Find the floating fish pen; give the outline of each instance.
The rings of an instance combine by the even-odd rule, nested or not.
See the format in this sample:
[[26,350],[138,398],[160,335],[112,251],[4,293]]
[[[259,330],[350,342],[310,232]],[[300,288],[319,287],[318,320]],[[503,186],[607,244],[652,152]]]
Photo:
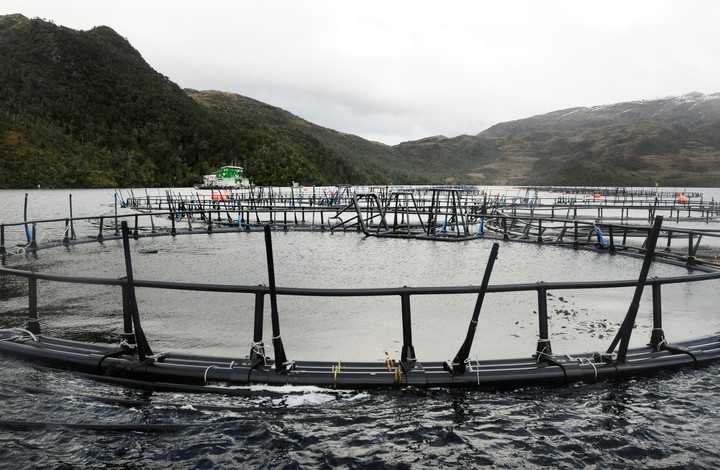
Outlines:
[[650,224],[656,216],[663,216],[666,220],[711,222],[720,216],[720,202],[704,199],[701,193],[673,193],[648,190],[644,192],[602,192],[554,194],[547,192],[540,196],[538,190],[527,189],[514,195],[486,190],[475,187],[363,187],[338,186],[318,188],[272,188],[258,187],[245,190],[219,190],[185,193],[167,190],[165,194],[138,196],[131,192],[124,197],[117,195],[116,200],[124,208],[144,212],[171,212],[177,220],[197,218],[204,222],[215,214],[217,223],[246,224],[280,223],[294,228],[307,226],[343,230],[355,229],[367,233],[367,229],[381,236],[407,235],[444,238],[470,238],[482,232],[480,217],[501,215],[628,223],[641,221]]
[[[279,222],[276,213],[265,211],[260,223],[250,223],[251,217],[226,220],[237,208],[188,209],[181,220],[175,206],[166,212],[128,212],[90,218],[62,218],[0,225],[0,278],[27,281],[27,323],[0,329],[0,352],[49,366],[76,371],[100,380],[148,389],[240,393],[238,387],[253,384],[286,385],[310,385],[348,389],[402,387],[502,388],[535,385],[558,385],[642,376],[685,367],[700,367],[720,360],[720,333],[689,340],[673,341],[665,336],[663,325],[663,286],[700,282],[718,282],[720,266],[708,257],[698,257],[700,241],[719,236],[717,232],[662,227],[663,218],[657,215],[649,225],[602,225],[567,219],[517,217],[487,210],[465,211],[461,192],[446,188],[433,190],[427,206],[418,203],[413,192],[392,191],[384,202],[377,193],[354,194],[346,206],[340,208],[317,230],[353,230],[372,236],[439,240],[453,238],[467,242],[490,239],[491,245],[480,285],[380,288],[311,288],[285,287],[276,285],[273,232],[308,227],[292,219]],[[279,300],[291,297],[328,298],[400,299],[400,355],[376,361],[302,360],[284,348]],[[135,293],[138,288],[151,290],[224,293],[253,304],[252,337],[245,338],[246,354],[222,356],[179,352],[156,352],[143,328],[143,316]],[[210,284],[136,279],[131,254],[133,241],[145,237],[192,235],[234,231],[263,232],[268,276],[253,285]],[[489,282],[502,243],[513,240],[552,243],[570,248],[631,255],[642,260],[640,271],[633,279],[596,281],[519,283],[494,285]],[[114,344],[63,339],[42,334],[45,319],[39,317],[38,282],[112,286],[122,291],[116,302],[122,305],[121,335]],[[615,336],[599,351],[570,354],[554,351],[549,324],[548,299],[555,291],[599,291],[620,288],[632,289],[634,294]],[[486,296],[527,291],[535,296],[536,338],[527,357],[512,359],[486,359],[470,354],[478,332],[484,331],[481,310]],[[85,243],[103,243],[112,239],[122,240],[124,276],[117,278],[62,275],[6,267],[6,257],[21,254],[31,256],[39,250]],[[415,354],[412,299],[427,296],[453,296],[474,295],[473,311],[465,312],[467,329],[462,342],[446,345],[449,361],[428,360]],[[644,290],[652,293],[652,326],[646,347],[630,347]],[[688,269],[688,275],[648,277],[652,263],[671,263]],[[37,233],[50,225],[60,225],[60,237],[45,240]],[[264,305],[269,298],[271,338],[263,337],[268,314]],[[672,240],[685,239],[679,251],[671,247]],[[15,238],[8,248],[6,231],[12,231]],[[212,312],[205,312],[204,322],[212,323]],[[626,243],[629,238],[639,239],[638,244]],[[482,230],[472,226],[483,220]]]
[[[652,200],[656,198],[665,199],[671,199],[677,196],[678,191],[674,190],[670,190],[658,187],[646,188],[632,187],[570,186],[532,186],[526,188],[528,191],[557,193],[561,193],[575,195],[590,195],[599,194],[616,198],[646,200]],[[689,197],[698,198],[702,198],[702,193],[693,191],[683,190],[681,193]]]

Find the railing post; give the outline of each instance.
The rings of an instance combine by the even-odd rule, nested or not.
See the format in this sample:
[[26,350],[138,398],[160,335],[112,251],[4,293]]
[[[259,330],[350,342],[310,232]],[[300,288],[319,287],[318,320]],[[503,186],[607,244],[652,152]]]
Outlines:
[[99,223],[99,229],[97,237],[97,241],[100,243],[103,243],[103,232],[104,216],[100,216]]
[[72,194],[69,194],[69,211],[70,223],[69,221],[70,227],[70,239],[75,240],[76,238],[73,221],[73,209],[72,198]]
[[662,326],[661,288],[661,284],[655,281],[652,284],[652,299],[653,321],[653,327],[651,335],[650,344],[652,348],[657,349],[665,342],[665,338]]
[[688,253],[686,262],[686,266],[689,267],[695,262],[694,236],[693,232],[689,232],[688,235]]
[[539,336],[536,349],[536,359],[539,361],[543,360],[544,356],[552,355],[551,343],[549,337],[548,319],[547,310],[547,290],[544,286],[544,282],[540,281],[537,288],[538,298],[538,318]]
[[27,329],[34,334],[40,334],[41,332],[38,316],[37,307],[37,279],[32,276],[28,278],[28,286],[29,290],[28,294],[29,304],[29,314],[28,318]]
[[64,233],[62,239],[62,244],[66,246],[70,245],[69,244],[69,234],[68,236],[69,230],[69,219],[65,218],[65,228]]
[[32,231],[31,240],[29,244],[29,250],[34,253],[36,251],[37,247],[37,233],[36,222],[32,222]]
[[136,343],[135,336],[133,332],[132,314],[130,297],[128,285],[122,283],[123,315],[124,331],[122,336],[122,340],[129,345],[135,345]]
[[121,225],[122,229],[122,236],[125,261],[126,275],[126,282],[128,297],[128,303],[133,323],[137,347],[138,357],[140,361],[144,361],[148,356],[152,356],[153,354],[140,323],[139,312],[135,293],[129,243],[129,230],[127,221],[123,220]]
[[115,236],[119,236],[120,230],[118,218],[118,206],[117,201],[118,197],[117,195],[117,191],[115,192],[114,201],[114,216],[115,232]]
[[251,361],[260,363],[260,361],[264,363],[266,358],[264,345],[262,340],[263,332],[264,304],[264,297],[265,293],[258,291],[255,295],[254,324],[253,341],[250,354]]
[[402,316],[403,344],[401,354],[401,363],[405,371],[412,369],[413,365],[416,360],[414,348],[412,344],[412,326],[410,300],[410,296],[409,292],[404,292],[401,294]]
[[27,217],[28,197],[28,193],[25,193],[24,204],[24,213],[23,220],[25,223],[24,227],[25,227],[26,238],[27,240],[28,245],[30,245],[31,241],[30,233],[29,228],[27,222]]
[[6,252],[5,243],[5,226],[2,224],[0,224],[0,259],[3,263],[4,265]]
[[543,236],[542,223],[542,219],[538,219],[538,233],[537,242],[539,243],[543,243]]
[[272,342],[275,353],[275,370],[278,372],[284,372],[292,369],[293,364],[287,359],[280,333],[279,314],[278,310],[274,268],[274,262],[272,246],[271,228],[270,225],[265,225],[264,230],[269,283],[271,306]]
[[574,219],[574,237],[573,246],[575,249],[579,248],[579,232],[578,221]]

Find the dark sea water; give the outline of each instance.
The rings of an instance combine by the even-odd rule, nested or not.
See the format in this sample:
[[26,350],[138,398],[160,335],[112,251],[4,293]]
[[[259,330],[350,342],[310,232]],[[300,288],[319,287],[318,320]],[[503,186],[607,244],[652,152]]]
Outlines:
[[[148,392],[100,382],[69,372],[46,369],[4,356],[0,360],[0,462],[7,468],[433,468],[441,467],[538,468],[717,468],[720,403],[719,366],[668,373],[650,378],[552,388],[522,388],[510,391],[422,390],[335,391],[311,387],[250,387],[234,389],[232,395]],[[453,244],[367,239],[355,234],[297,233],[274,234],[278,285],[298,287],[381,287],[479,284],[490,243],[481,241]],[[400,343],[399,302],[331,299],[312,304],[310,299],[279,299],[286,349],[290,357],[351,360],[397,357]],[[248,354],[251,335],[252,298],[145,291],[138,293],[146,333],[154,350],[191,350],[223,354]],[[256,285],[267,282],[260,234],[218,234],[210,236],[142,239],[134,247],[135,278]],[[502,244],[491,283],[636,278],[639,260],[529,245]],[[113,341],[120,329],[118,292],[113,288],[86,289],[67,285],[41,284],[39,304],[44,332],[70,338]],[[611,292],[556,292],[548,301],[554,350],[571,352],[604,349],[614,323],[624,315],[633,291]],[[514,357],[532,354],[537,338],[533,294],[488,296],[481,315],[482,326],[470,357]],[[421,360],[450,359],[464,335],[475,299],[468,297],[413,299],[416,351]],[[667,336],[681,340],[720,330],[718,288],[705,282],[663,292]],[[56,273],[119,277],[124,269],[116,241],[40,251],[35,259],[12,255],[8,263]],[[24,285],[0,278],[0,326],[19,326],[28,313]],[[39,191],[31,193],[31,219],[67,214],[67,192]],[[75,216],[109,212],[107,191],[85,191],[74,194]],[[0,190],[0,223],[21,220],[23,194]],[[644,297],[634,338],[637,345],[648,341],[650,304]],[[657,265],[651,275],[678,275],[677,268]]]
[[433,390],[399,390],[364,392],[338,392],[313,388],[247,389],[247,396],[235,397],[142,392],[98,383],[63,372],[38,370],[22,362],[2,361],[2,425],[0,429],[0,460],[17,468],[119,468],[205,468],[222,467],[287,468],[417,468],[456,466],[468,467],[529,468],[716,468],[718,456],[717,435],[720,430],[720,388],[716,379],[719,369],[692,370],[622,383],[607,383],[547,389],[531,388],[504,392]]

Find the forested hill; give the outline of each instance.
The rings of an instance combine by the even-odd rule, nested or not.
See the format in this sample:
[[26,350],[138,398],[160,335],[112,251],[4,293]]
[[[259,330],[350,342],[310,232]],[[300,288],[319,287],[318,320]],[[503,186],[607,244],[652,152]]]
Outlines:
[[698,93],[655,100],[564,110],[496,125],[476,135],[432,137],[390,146],[315,125],[286,111],[240,95],[219,91],[184,90],[149,66],[128,41],[106,26],[79,31],[19,15],[0,16],[0,188],[132,186],[185,186],[201,182],[202,176],[224,164],[242,165],[256,185],[321,184],[374,184],[401,183],[615,185],[720,186],[720,94],[705,95]]
[[0,187],[68,187],[188,185],[200,182],[203,175],[224,164],[236,163],[243,166],[256,184],[287,184],[298,181],[308,184],[390,182],[390,178],[407,178],[402,174],[377,168],[369,162],[356,163],[352,155],[340,155],[316,138],[293,128],[252,119],[231,119],[201,102],[197,93],[188,94],[166,77],[152,69],[128,42],[108,27],[98,27],[88,31],[77,31],[37,19],[28,19],[20,15],[7,15],[0,19]]

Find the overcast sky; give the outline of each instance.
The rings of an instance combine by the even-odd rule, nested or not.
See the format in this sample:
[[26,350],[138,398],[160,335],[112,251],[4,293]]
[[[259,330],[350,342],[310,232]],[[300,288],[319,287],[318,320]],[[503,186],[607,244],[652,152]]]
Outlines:
[[110,27],[130,42],[153,68],[184,88],[223,90],[248,96],[287,110],[316,124],[390,144],[437,135],[475,134],[497,123],[576,106],[591,106],[696,92],[720,93],[720,2],[715,0],[486,0],[427,1],[417,0],[1,0],[0,14],[20,13],[31,18],[43,18],[71,28],[85,30],[102,24]]

